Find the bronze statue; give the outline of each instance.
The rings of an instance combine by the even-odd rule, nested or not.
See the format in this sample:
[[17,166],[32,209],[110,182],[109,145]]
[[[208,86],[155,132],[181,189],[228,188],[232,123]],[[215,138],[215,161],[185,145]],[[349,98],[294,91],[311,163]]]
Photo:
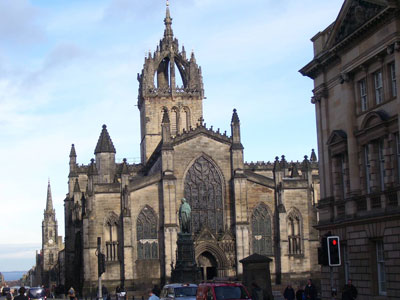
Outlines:
[[190,233],[191,231],[191,208],[186,199],[182,197],[181,202],[182,202],[179,209],[179,217],[180,227],[181,233]]

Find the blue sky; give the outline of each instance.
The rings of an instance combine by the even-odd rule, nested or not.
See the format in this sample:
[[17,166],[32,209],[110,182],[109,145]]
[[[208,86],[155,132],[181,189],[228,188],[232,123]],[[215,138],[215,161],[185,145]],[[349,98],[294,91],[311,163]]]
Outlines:
[[[165,0],[0,0],[0,166],[0,193],[2,224],[0,231],[0,271],[27,270],[34,264],[35,250],[41,247],[41,223],[46,201],[47,179],[51,181],[53,200],[59,225],[59,234],[64,235],[63,202],[67,191],[69,151],[72,143],[76,145],[78,163],[87,164],[92,157],[102,124],[106,124],[117,151],[117,160],[137,161],[139,157],[139,113],[136,106],[138,85],[136,77],[142,68],[146,51],[154,51],[164,31]],[[310,38],[334,21],[344,0],[170,0],[174,34],[187,51],[194,50],[198,64],[202,67],[205,91],[204,116],[206,124],[230,133],[230,121],[233,107],[237,109],[241,121],[242,139],[246,161],[272,161],[276,155],[286,155],[288,160],[301,160],[317,147],[314,108],[310,101],[313,84],[311,80],[300,75],[297,71],[311,60],[313,55]]]

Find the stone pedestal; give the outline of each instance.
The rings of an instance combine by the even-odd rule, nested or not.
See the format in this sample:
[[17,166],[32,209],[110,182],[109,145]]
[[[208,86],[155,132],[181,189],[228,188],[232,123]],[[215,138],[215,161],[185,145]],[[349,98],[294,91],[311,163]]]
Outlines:
[[259,287],[262,291],[263,296],[260,296],[260,299],[273,299],[271,283],[270,267],[269,265],[272,260],[268,257],[255,253],[239,261],[243,264],[243,283],[248,289],[251,294],[253,294],[255,288],[254,284]]
[[178,233],[177,248],[177,259],[175,267],[172,271],[171,278],[173,283],[194,283],[198,282],[201,278],[201,273],[200,268],[198,268],[195,260],[194,245],[191,233]]

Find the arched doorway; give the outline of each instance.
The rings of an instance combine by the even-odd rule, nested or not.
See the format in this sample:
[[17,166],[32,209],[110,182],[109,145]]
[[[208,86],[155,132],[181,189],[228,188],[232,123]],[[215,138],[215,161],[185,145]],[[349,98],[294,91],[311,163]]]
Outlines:
[[200,267],[202,275],[202,280],[212,280],[213,278],[218,276],[218,271],[217,273],[218,265],[217,261],[215,258],[210,252],[206,251],[205,250],[198,258],[198,267]]

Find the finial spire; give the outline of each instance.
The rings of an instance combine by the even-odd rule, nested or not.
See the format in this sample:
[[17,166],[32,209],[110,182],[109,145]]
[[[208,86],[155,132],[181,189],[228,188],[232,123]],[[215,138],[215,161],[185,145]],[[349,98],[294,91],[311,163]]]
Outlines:
[[47,193],[46,210],[48,212],[52,212],[53,210],[52,196],[51,192],[50,179],[48,179],[48,186]]
[[172,19],[170,15],[169,5],[169,1],[167,0],[166,3],[166,16],[164,20],[165,28],[166,26],[164,33],[164,38],[172,41],[173,39],[173,33],[171,25],[172,25]]
[[102,131],[99,138],[98,142],[95,149],[95,154],[100,153],[108,152],[112,153],[116,153],[116,151],[111,139],[107,130],[107,126],[105,125],[102,126]]

